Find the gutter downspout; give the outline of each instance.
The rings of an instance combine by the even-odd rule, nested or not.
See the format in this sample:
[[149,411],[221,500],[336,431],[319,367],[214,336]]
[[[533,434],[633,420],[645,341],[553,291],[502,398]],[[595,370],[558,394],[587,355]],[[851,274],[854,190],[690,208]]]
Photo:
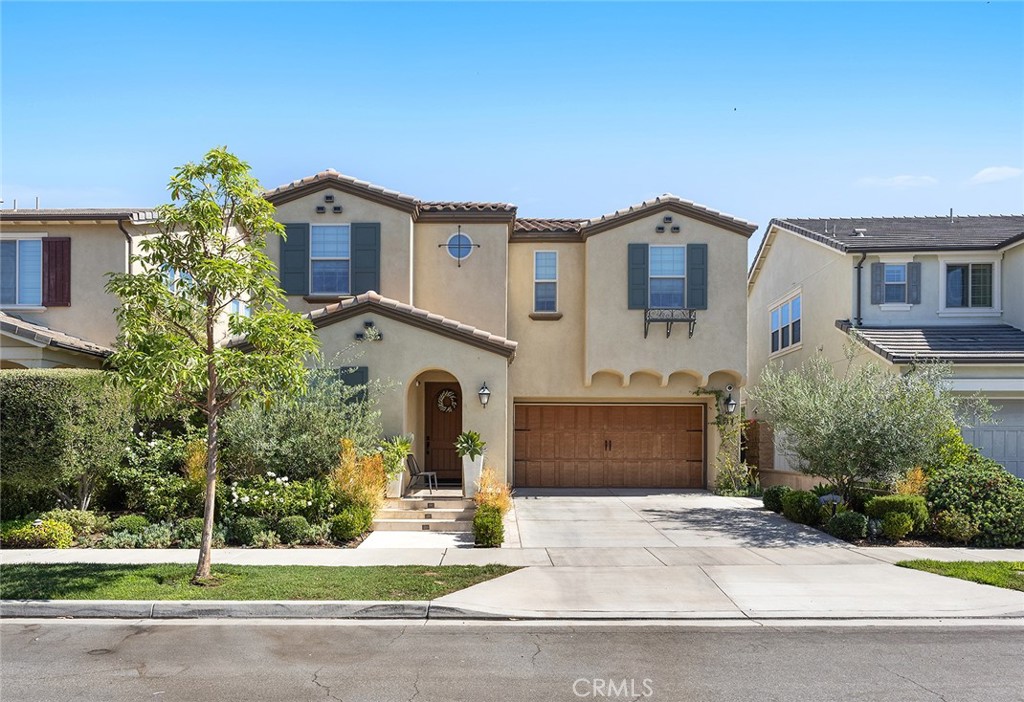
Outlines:
[[862,325],[862,278],[863,264],[868,253],[864,252],[855,267],[857,271],[856,292],[857,296],[856,303],[856,311],[855,324],[858,328]]
[[124,227],[123,220],[117,220],[117,226],[125,236],[128,246],[127,273],[131,274],[131,260],[133,253],[133,240],[129,232]]

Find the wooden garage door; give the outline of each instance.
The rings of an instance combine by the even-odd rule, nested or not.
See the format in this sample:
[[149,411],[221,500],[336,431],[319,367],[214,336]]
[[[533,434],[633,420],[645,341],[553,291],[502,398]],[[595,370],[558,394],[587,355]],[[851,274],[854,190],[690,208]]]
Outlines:
[[628,405],[535,405],[517,404],[515,408],[514,441],[514,484],[518,487],[625,487],[700,488],[704,486],[704,432],[703,405],[646,406]]

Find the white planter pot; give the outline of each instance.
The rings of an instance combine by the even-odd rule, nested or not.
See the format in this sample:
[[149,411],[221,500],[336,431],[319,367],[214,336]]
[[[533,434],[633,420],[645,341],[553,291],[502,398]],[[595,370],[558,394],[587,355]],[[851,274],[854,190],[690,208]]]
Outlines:
[[386,494],[387,498],[398,498],[402,497],[407,474],[404,471],[388,482]]
[[467,455],[462,458],[463,464],[463,474],[462,479],[464,496],[468,498],[474,496],[477,490],[477,484],[483,469],[484,456],[480,455],[475,460],[471,460]]

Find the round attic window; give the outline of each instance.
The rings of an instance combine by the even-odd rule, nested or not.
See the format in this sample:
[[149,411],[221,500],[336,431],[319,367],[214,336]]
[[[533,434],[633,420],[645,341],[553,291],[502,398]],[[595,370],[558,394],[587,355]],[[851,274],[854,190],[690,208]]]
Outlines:
[[474,247],[472,240],[468,235],[460,232],[451,235],[448,240],[446,245],[447,251],[452,258],[460,262],[468,258],[472,252]]

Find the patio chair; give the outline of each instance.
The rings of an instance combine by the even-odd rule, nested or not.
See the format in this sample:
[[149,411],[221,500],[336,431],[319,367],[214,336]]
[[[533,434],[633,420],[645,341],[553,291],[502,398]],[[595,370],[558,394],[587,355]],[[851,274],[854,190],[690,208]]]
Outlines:
[[423,480],[431,493],[437,486],[437,477],[436,472],[430,471],[423,471],[420,467],[414,455],[411,453],[406,456],[406,464],[410,474],[409,489],[418,480]]

